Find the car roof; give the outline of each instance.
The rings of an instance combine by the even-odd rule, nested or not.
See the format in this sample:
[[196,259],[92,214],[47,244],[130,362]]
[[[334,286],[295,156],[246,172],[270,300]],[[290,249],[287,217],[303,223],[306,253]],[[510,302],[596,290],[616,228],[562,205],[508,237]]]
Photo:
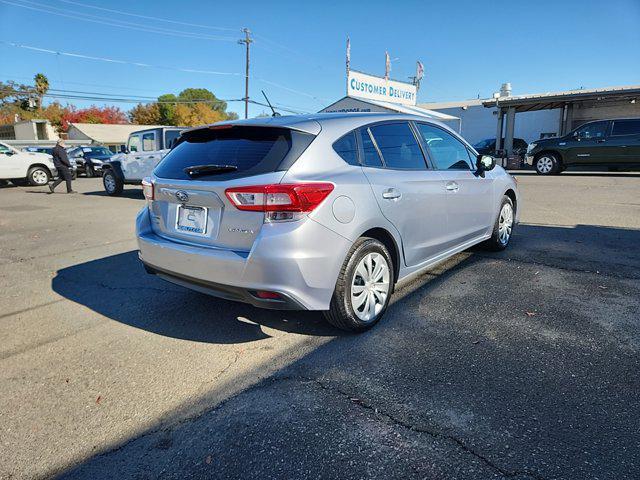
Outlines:
[[323,128],[332,126],[357,128],[374,122],[395,120],[416,121],[427,122],[439,125],[449,130],[451,128],[436,120],[424,116],[395,113],[352,112],[339,113],[319,113],[299,115],[291,115],[271,117],[260,117],[244,120],[230,120],[191,128],[185,132],[216,126],[229,125],[238,125],[288,128],[318,135]]

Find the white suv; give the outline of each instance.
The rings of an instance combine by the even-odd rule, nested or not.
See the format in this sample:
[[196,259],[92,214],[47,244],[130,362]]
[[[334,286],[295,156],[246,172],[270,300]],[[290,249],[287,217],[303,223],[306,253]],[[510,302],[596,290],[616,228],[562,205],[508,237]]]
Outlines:
[[57,173],[53,163],[53,159],[51,155],[43,153],[31,152],[21,152],[9,145],[0,142],[0,180],[10,180],[16,185],[29,184],[35,186],[39,186],[46,185],[53,176]]

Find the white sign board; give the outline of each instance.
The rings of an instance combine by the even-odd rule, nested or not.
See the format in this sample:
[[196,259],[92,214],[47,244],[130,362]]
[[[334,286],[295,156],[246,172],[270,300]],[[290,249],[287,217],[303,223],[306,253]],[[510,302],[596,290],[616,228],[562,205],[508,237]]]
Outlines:
[[417,89],[415,85],[386,79],[354,71],[349,71],[347,82],[347,95],[351,97],[356,97],[393,103],[405,105],[416,105],[417,99]]

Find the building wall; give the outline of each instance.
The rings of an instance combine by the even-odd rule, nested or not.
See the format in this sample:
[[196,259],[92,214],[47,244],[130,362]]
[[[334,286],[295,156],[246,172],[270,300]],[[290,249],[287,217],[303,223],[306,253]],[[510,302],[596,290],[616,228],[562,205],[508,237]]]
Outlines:
[[[435,107],[433,110],[462,118],[461,119],[461,134],[468,141],[473,144],[488,138],[495,138],[497,127],[497,108],[486,108],[480,104],[466,107],[457,107],[441,109]],[[515,118],[515,130],[514,137],[521,138],[528,142],[539,139],[541,133],[558,133],[560,117],[560,109],[518,113]]]
[[568,129],[573,129],[588,121],[606,119],[633,117],[640,118],[640,101],[633,103],[627,100],[622,101],[594,102],[584,102],[575,104],[573,110],[573,117]]
[[71,125],[68,130],[67,134],[67,138],[71,140],[80,140],[85,141],[89,143],[93,140],[81,131],[75,127],[76,126]]

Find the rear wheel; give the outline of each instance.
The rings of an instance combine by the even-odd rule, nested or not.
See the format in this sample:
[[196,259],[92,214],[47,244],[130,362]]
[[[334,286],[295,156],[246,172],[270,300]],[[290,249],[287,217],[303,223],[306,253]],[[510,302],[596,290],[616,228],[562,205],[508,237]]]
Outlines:
[[555,154],[547,153],[542,153],[535,161],[534,166],[538,174],[543,175],[547,175],[556,174],[561,171],[561,166],[559,160]]
[[43,167],[36,166],[30,168],[27,175],[27,180],[31,186],[40,186],[47,185],[50,179],[50,174],[48,170]]
[[124,187],[124,183],[110,168],[104,172],[103,177],[103,184],[106,191],[108,195],[113,196],[117,196],[121,194]]
[[394,280],[394,269],[391,257],[386,247],[380,241],[370,238],[360,238],[354,244],[350,250],[340,271],[330,306],[330,310],[324,313],[327,320],[333,325],[340,329],[352,331],[364,331],[375,325],[385,313],[393,290]]

